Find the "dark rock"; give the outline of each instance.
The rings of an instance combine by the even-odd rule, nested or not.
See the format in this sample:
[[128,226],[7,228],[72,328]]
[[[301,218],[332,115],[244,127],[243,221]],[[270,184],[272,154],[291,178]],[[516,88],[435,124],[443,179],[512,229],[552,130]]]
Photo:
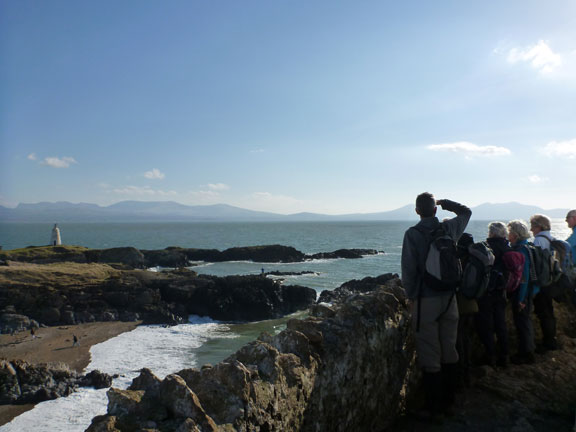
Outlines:
[[61,314],[59,309],[55,307],[47,307],[40,311],[39,320],[44,323],[50,325],[55,325],[61,323],[60,318],[61,320]]
[[69,310],[64,310],[66,311],[61,312],[60,321],[63,323],[67,325],[75,325],[76,321],[74,312]]
[[168,408],[169,411],[174,417],[184,419],[190,418],[204,431],[217,431],[217,427],[213,420],[207,415],[200,403],[195,393],[187,386],[185,381],[179,375],[173,374],[168,376],[160,383],[159,394],[159,400],[162,405]]
[[17,401],[21,396],[21,390],[18,382],[18,378],[16,370],[12,364],[4,359],[0,359],[0,405],[11,404]]
[[159,392],[161,380],[157,377],[148,368],[144,368],[140,371],[140,375],[134,379],[128,389],[129,390],[144,390],[148,394],[152,396],[157,396]]
[[296,286],[283,286],[269,279],[258,276],[231,276],[222,278],[205,276],[206,283],[197,287],[191,291],[187,309],[192,314],[211,317],[219,320],[242,321],[254,321],[279,317],[308,307],[315,301],[316,293],[313,289]]
[[145,260],[146,267],[157,267],[155,266],[174,268],[189,266],[189,260],[185,249],[173,247],[170,247],[163,250],[142,250]]
[[92,386],[98,388],[110,387],[113,379],[108,375],[95,370],[85,376],[81,376],[63,364],[39,364],[35,365],[19,360],[10,362],[0,358],[0,404],[11,404],[34,403],[55,399],[63,396],[67,396],[76,390],[78,386]]
[[[220,363],[200,370],[186,369],[168,377],[161,383],[159,396],[150,396],[153,401],[167,410],[169,417],[163,420],[153,419],[159,430],[177,430],[185,417],[194,420],[187,425],[192,428],[199,424],[199,430],[288,430],[292,431],[333,430],[385,430],[391,427],[404,402],[401,390],[407,391],[407,378],[413,365],[413,347],[411,343],[409,317],[402,292],[396,292],[396,281],[390,281],[389,285],[334,306],[334,315],[328,319],[312,316],[301,322],[290,320],[287,329],[276,336],[264,335]],[[110,409],[108,418],[95,420],[94,426],[105,421],[113,421],[112,425],[119,428],[123,421],[141,425],[152,419],[142,409],[149,394],[145,389],[140,401],[114,421],[120,412]]]
[[318,275],[319,273],[311,271],[291,272],[273,271],[269,271],[271,272],[265,272],[264,275],[266,276],[270,275],[275,276],[295,276],[311,274],[314,275]]
[[334,290],[326,290],[322,291],[318,299],[318,303],[331,303],[335,301],[341,301],[353,294],[371,292],[386,284],[388,281],[398,277],[398,275],[389,273],[374,277],[367,277],[361,280],[350,280]]
[[78,375],[74,372],[69,370],[67,366],[63,365],[32,365],[26,362],[17,360],[12,362],[0,361],[0,386],[3,403],[36,403],[41,401],[54,399],[61,396],[67,396],[77,388]]
[[[131,321],[141,319],[146,323],[162,323],[175,324],[183,322],[191,313],[228,321],[245,321],[275,318],[309,307],[315,300],[315,290],[297,286],[285,286],[270,279],[259,276],[236,276],[224,278],[213,276],[200,275],[187,269],[179,269],[168,272],[152,272],[140,270],[114,270],[104,264],[86,264],[86,276],[78,270],[78,264],[59,263],[46,266],[46,274],[42,273],[42,268],[34,267],[35,280],[31,280],[26,266],[13,275],[14,283],[6,284],[0,290],[0,303],[13,305],[14,314],[33,318],[44,324],[57,325],[96,321]],[[0,329],[8,331],[13,326],[4,324]],[[57,268],[58,278],[54,278],[53,268]],[[99,275],[99,280],[92,279],[92,274]]]
[[119,263],[128,265],[134,268],[144,268],[145,261],[144,256],[138,249],[131,247],[117,247],[119,248],[104,249],[99,251],[98,262],[105,263]]
[[79,385],[83,387],[93,387],[96,389],[109,388],[112,384],[112,377],[109,375],[98,370],[94,370],[87,374],[79,381]]
[[357,259],[361,258],[366,255],[375,255],[379,253],[377,250],[369,249],[340,249],[333,252],[324,252],[311,255],[306,257],[309,259],[335,259],[339,258],[350,259]]
[[29,317],[22,315],[14,313],[2,313],[0,316],[0,329],[6,333],[23,331],[29,329],[31,325],[31,321]]

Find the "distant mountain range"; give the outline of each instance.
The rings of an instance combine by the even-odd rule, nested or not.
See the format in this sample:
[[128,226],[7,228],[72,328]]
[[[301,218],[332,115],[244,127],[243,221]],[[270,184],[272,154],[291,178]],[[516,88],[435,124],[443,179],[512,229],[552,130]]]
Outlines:
[[[123,201],[109,206],[100,206],[95,204],[60,202],[53,203],[45,202],[33,204],[20,204],[15,208],[0,207],[0,222],[47,222],[52,223],[75,222],[215,222],[236,221],[240,222],[257,221],[371,221],[417,220],[413,203],[391,211],[372,213],[363,213],[339,215],[330,215],[311,213],[300,213],[288,215],[248,210],[224,204],[197,206],[189,206],[169,201],[161,202]],[[569,209],[543,209],[539,207],[515,203],[492,204],[486,203],[473,208],[473,220],[498,220],[507,221],[511,219],[519,218],[527,220],[532,214],[541,213],[553,218],[564,218]],[[438,218],[451,217],[451,213],[439,211]]]

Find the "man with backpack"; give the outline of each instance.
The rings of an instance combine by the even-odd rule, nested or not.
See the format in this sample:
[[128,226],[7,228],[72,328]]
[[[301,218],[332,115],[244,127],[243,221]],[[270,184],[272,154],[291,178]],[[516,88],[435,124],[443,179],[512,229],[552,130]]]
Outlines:
[[[428,407],[423,414],[429,421],[440,422],[445,414],[449,414],[453,403],[458,371],[456,343],[458,322],[458,311],[454,292],[460,283],[462,269],[457,254],[456,243],[465,230],[472,213],[468,207],[449,200],[436,200],[432,194],[426,192],[419,195],[416,200],[416,212],[420,217],[420,222],[406,231],[404,236],[401,263],[403,284],[412,309],[412,321],[415,334],[416,349],[419,363],[423,370],[423,384]],[[442,209],[456,213],[456,217],[440,223],[436,215],[438,204]]]
[[[553,298],[549,287],[540,286],[540,292],[534,296],[534,310],[539,319],[542,331],[543,340],[541,345],[537,346],[536,352],[543,353],[549,350],[556,350],[558,347],[556,339],[556,320],[554,315]],[[554,239],[551,235],[551,220],[545,215],[535,214],[530,219],[530,229],[534,235],[534,246],[550,251],[552,250],[551,244]]]

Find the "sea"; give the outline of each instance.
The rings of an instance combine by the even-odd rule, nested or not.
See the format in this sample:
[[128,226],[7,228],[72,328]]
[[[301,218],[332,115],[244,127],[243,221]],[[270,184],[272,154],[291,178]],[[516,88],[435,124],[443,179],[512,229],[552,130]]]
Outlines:
[[[283,276],[283,283],[307,286],[319,292],[334,289],[349,280],[389,273],[399,273],[403,234],[415,222],[403,221],[379,222],[307,222],[191,223],[59,223],[63,244],[99,248],[131,246],[141,249],[161,249],[172,246],[188,248],[226,249],[232,247],[280,244],[293,247],[307,254],[332,251],[344,248],[374,249],[381,252],[358,259],[316,260],[299,263],[269,263],[247,262],[200,263],[190,268],[199,273],[219,276],[259,274],[263,271],[299,272],[310,271],[314,273],[295,276]],[[243,345],[257,338],[262,332],[279,333],[289,318],[306,316],[304,311],[280,319],[249,323],[218,322],[208,317],[190,316],[188,323],[170,327],[154,325],[143,326],[91,347],[91,362],[84,372],[96,369],[119,377],[114,379],[113,386],[126,389],[142,367],[147,367],[161,378],[185,368],[198,368],[205,364],[215,364],[225,359]],[[93,417],[106,413],[107,403],[106,390],[83,389],[67,397],[41,403],[0,428],[0,432],[54,432],[81,432],[89,426]],[[0,223],[0,246],[5,250],[49,244],[52,224],[30,223]],[[486,238],[488,221],[471,220],[466,230],[478,241]],[[562,239],[568,238],[570,231],[563,219],[555,219],[552,225],[552,235]],[[149,271],[162,271],[156,268]]]

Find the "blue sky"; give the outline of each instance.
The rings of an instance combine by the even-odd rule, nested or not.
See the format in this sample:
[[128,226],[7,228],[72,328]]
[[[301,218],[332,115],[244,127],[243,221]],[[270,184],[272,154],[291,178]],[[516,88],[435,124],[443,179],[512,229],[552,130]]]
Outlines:
[[285,213],[308,211],[335,214],[391,210],[412,202],[424,190],[468,204],[515,201],[549,208],[576,208],[576,4],[575,0],[486,2],[280,1],[125,0],[121,1],[0,0],[0,205],[49,201],[91,202],[106,205],[124,200],[175,201],[189,205],[224,203],[251,209]]

